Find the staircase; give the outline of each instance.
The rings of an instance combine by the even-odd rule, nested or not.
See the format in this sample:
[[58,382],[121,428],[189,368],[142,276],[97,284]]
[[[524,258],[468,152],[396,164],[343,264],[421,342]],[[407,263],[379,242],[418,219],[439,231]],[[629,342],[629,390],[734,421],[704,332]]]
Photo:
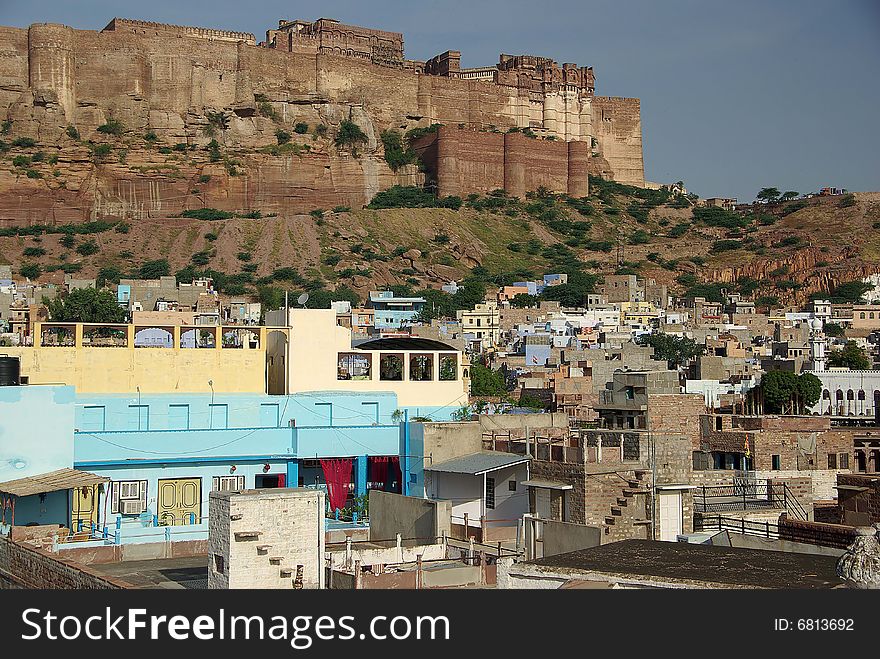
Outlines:
[[616,473],[626,484],[620,487],[619,495],[610,506],[609,514],[604,517],[603,532],[606,542],[636,538],[642,539],[650,537],[650,528],[651,520],[646,517],[646,497],[651,491],[645,478],[649,471],[636,469],[631,472]]

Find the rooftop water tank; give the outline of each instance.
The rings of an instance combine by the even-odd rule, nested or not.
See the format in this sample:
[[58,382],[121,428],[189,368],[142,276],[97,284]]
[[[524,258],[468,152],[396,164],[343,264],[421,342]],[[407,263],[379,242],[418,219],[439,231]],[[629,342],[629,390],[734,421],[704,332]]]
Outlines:
[[20,359],[17,357],[11,357],[7,355],[0,355],[0,386],[20,386]]

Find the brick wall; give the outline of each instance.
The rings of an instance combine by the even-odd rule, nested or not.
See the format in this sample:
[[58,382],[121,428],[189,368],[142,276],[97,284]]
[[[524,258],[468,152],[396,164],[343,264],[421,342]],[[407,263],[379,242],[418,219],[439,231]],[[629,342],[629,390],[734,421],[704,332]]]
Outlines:
[[121,580],[101,575],[87,567],[70,560],[58,558],[44,550],[26,546],[0,536],[0,588],[72,589],[115,589],[132,588],[130,584]]
[[702,395],[694,394],[648,394],[648,429],[656,433],[664,433],[680,435],[691,439],[692,450],[700,450],[700,416],[704,414],[706,410],[705,401]]

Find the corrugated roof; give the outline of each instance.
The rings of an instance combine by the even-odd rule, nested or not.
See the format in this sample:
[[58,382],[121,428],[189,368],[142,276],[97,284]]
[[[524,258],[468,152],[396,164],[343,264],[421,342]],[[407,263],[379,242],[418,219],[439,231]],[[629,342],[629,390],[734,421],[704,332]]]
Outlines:
[[0,483],[0,492],[21,497],[92,485],[107,482],[111,479],[91,473],[70,468],[64,468],[59,470],[38,475]]
[[449,473],[455,473],[476,475],[530,461],[529,457],[510,453],[491,451],[484,451],[458,457],[426,467],[425,471]]

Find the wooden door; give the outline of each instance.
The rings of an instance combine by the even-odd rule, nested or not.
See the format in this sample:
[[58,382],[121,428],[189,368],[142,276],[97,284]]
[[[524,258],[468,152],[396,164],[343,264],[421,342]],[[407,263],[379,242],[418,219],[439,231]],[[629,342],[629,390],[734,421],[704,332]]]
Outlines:
[[85,534],[89,532],[93,523],[97,528],[99,521],[99,500],[100,496],[99,485],[93,485],[73,488],[72,491],[71,514],[71,532],[75,534],[81,531]]
[[198,523],[201,517],[201,478],[185,478],[183,479],[160,479],[158,483],[158,520],[160,525],[180,525]]

